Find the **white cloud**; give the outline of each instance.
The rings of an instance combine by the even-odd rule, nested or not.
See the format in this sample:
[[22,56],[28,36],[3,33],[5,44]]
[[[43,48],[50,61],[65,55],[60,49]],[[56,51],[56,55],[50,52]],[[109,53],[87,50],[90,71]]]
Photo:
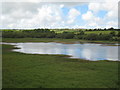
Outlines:
[[[119,28],[118,27],[118,22],[117,24],[118,14],[118,0],[114,1],[116,0],[110,0],[110,2],[106,0],[103,2],[105,3],[96,3],[98,2],[90,3],[88,5],[88,9],[87,13],[86,13],[82,15],[82,19],[86,21],[86,25],[92,27],[93,25],[94,28],[97,27],[95,28],[99,27],[103,28],[104,27],[108,27],[106,28],[111,27]],[[97,16],[99,11],[101,11],[102,10],[107,12],[105,16],[104,14],[104,17],[101,18]]]
[[110,19],[114,19],[118,18],[118,8],[116,7],[111,10],[109,10],[106,16],[106,17]]
[[73,18],[81,14],[80,13],[80,12],[74,8],[72,8],[71,10],[70,8],[69,14],[69,18]]
[[28,11],[24,12],[24,10],[20,10],[22,9],[15,11],[14,11],[11,13],[2,15],[3,28],[5,25],[5,27],[7,26],[9,28],[39,28],[37,27],[45,28],[43,27],[49,28],[54,27],[60,25],[60,23],[62,20],[61,10],[61,6],[51,5],[42,5],[42,6],[38,8],[36,13],[32,13]]
[[118,1],[120,0],[103,0],[103,2],[102,3],[98,2],[90,2],[88,6],[89,10],[91,10],[97,12],[100,10],[104,10],[108,11],[113,9],[116,8],[117,10],[118,6]]
[[[37,3],[39,2],[38,0],[34,1],[32,0],[28,0],[32,3],[25,3],[20,2],[20,3],[15,2],[7,3],[2,3],[2,14],[1,18],[2,24],[2,28],[45,28],[72,28],[83,27],[87,28],[91,27],[95,28],[96,27],[103,27],[111,25],[110,26],[110,27],[113,26],[117,27],[116,20],[118,16],[117,10],[118,8],[115,2],[111,3],[103,2],[105,3],[90,3],[88,4],[88,8],[89,8],[87,12],[82,15],[81,16],[81,11],[78,11],[74,6],[83,4],[85,3],[71,2],[73,3],[64,2],[58,3],[60,2],[48,3]],[[106,10],[107,12],[107,14],[102,18],[98,17],[97,14],[100,10]],[[79,26],[81,25],[77,22],[76,24],[77,19],[80,19],[81,17],[82,16],[83,21],[86,21],[86,24],[82,26]],[[68,16],[64,16],[62,11],[63,7],[67,7],[69,10],[69,11],[67,15]]]
[[106,27],[106,22],[108,21],[104,21],[107,19],[105,18],[101,18],[96,16],[95,13],[94,13],[91,11],[87,11],[86,13],[82,15],[82,19],[86,21],[86,25],[84,25],[88,28],[102,28]]
[[120,1],[118,0],[98,0],[100,1],[96,0],[3,0],[5,1],[0,1],[1,2],[32,2],[36,3],[41,2],[100,2],[98,3],[103,2],[111,2]]
[[63,8],[64,6],[64,4],[62,4],[61,3],[60,8]]
[[57,7],[53,5],[52,6],[50,5],[51,6],[43,5],[42,7],[38,9],[38,14],[37,14],[32,18],[32,22],[30,23],[35,23],[35,24],[40,26],[44,28],[44,27],[48,28],[57,27],[58,25],[62,25],[60,24],[62,21],[61,9],[60,8],[62,7],[58,7],[57,5]]
[[70,24],[73,23],[75,21],[76,17],[80,15],[80,12],[74,8],[71,8],[68,14],[68,22],[66,22]]
[[[4,8],[2,12],[2,28],[57,28],[61,27],[63,28],[68,27],[68,29],[70,25],[68,25],[74,23],[74,22],[76,18],[76,17],[80,15],[80,13],[77,9],[73,8],[71,8],[67,16],[64,17],[63,14],[62,9],[64,6],[64,4],[55,4],[47,3],[43,3],[37,4],[39,3],[4,3],[3,8]],[[16,9],[15,7],[17,7],[17,11]]]
[[100,3],[90,3],[88,6],[89,10],[91,10],[95,12],[98,12],[101,8],[101,7]]
[[118,24],[114,21],[111,21],[106,24],[110,25],[116,25]]
[[106,25],[106,28],[109,28],[111,26],[117,28],[118,26],[118,22],[114,21],[108,21]]
[[[100,18],[95,16],[91,11],[86,11],[88,12],[82,15],[82,19],[88,22],[100,22],[101,19]],[[92,25],[92,24],[91,23],[91,25]]]
[[87,13],[83,14],[82,17],[83,20],[90,20],[94,18],[93,13],[91,11],[87,11]]
[[78,28],[83,29],[88,28],[84,25],[80,26],[82,25],[74,25],[70,28],[74,28],[74,29]]
[[114,18],[118,18],[118,0],[110,0],[109,2],[106,0],[105,1],[104,3],[89,3],[88,7],[89,9],[90,10],[94,12],[95,13],[99,12],[101,10],[107,11],[108,12],[106,16],[106,18],[113,19]]
[[92,23],[87,24],[90,26],[97,26],[97,23],[96,22],[92,22]]
[[34,15],[32,13],[28,11],[24,12],[24,11],[20,9],[20,10],[15,11],[10,14],[11,17],[15,19],[16,19],[19,18],[17,19],[24,18],[30,18]]

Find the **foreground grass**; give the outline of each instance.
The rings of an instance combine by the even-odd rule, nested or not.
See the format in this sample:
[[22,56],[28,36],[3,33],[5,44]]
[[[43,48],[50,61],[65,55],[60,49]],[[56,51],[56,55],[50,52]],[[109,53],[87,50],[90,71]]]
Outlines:
[[3,48],[3,88],[114,88],[118,87],[118,62],[102,61],[89,61],[77,59],[71,59],[67,58],[63,55],[38,55],[26,54],[14,52],[11,51],[14,47],[10,45],[3,45],[2,50]]
[[103,41],[94,41],[86,40],[72,39],[62,39],[58,38],[60,39],[56,38],[3,38],[2,41],[5,42],[10,42],[14,43],[21,42],[53,42],[66,43],[74,43],[78,42],[83,43],[90,43],[88,42],[93,43],[106,43],[104,44],[109,43],[107,44],[112,43],[118,43],[118,41],[105,41],[107,40]]

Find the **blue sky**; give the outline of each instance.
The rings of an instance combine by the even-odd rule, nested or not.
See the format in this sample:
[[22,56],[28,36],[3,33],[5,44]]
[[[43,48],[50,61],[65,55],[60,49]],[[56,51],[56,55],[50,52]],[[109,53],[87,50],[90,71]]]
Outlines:
[[[92,12],[94,16],[92,17],[95,18],[101,19],[101,22],[103,20],[103,24],[102,22],[103,26],[100,26],[98,25],[99,28],[104,28],[113,27],[117,28],[117,16],[115,17],[113,16],[114,19],[109,20],[108,23],[108,25],[111,21],[112,22],[116,25],[112,25],[112,24],[109,26],[105,27],[105,23],[106,25],[105,20],[102,19],[105,19],[106,18],[108,13],[109,13],[109,11],[105,9],[104,11],[104,9],[100,10],[99,10],[96,12],[92,11],[94,10],[89,10],[89,4],[85,4],[81,5],[77,5],[72,7],[64,7],[63,6],[62,11],[65,17],[66,16],[67,16],[71,8],[73,8],[80,12],[81,14],[80,15],[76,17],[76,19],[74,23],[74,25],[85,26],[83,25],[87,24],[85,23],[90,21],[85,21],[82,17],[82,15],[87,13],[88,11]],[[93,27],[90,28],[95,28],[97,27],[94,27],[94,24]],[[110,12],[114,12],[116,11],[112,11]],[[97,22],[98,24],[100,23],[98,22]],[[112,13],[115,14],[117,13]],[[98,21],[100,21],[99,19]]]
[[[74,3],[74,4],[69,2],[67,3],[35,3],[29,2],[31,3],[26,2],[16,3],[18,2],[14,2],[8,3],[10,2],[4,2],[2,6],[2,16],[1,21],[2,19],[2,25],[1,23],[0,28],[11,28],[9,29],[17,28],[21,28],[19,29],[26,28],[109,28],[111,27],[118,28],[118,21],[117,23],[118,15],[118,8],[117,3],[113,2],[108,3],[91,3],[93,2],[87,3]],[[16,9],[17,6],[17,11]]]

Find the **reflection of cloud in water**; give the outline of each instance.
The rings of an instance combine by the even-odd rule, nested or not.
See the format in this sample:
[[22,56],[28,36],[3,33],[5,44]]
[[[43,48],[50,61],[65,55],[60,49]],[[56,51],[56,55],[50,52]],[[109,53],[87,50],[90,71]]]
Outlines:
[[116,60],[114,61],[119,60],[118,55],[118,47],[114,47],[107,49],[106,58],[108,60]]
[[73,49],[67,49],[67,54],[70,55],[74,55],[75,53]]
[[83,49],[82,53],[82,57],[83,57],[88,60],[91,60],[91,51],[88,49]]
[[70,47],[69,47],[67,51],[68,55],[69,55],[73,56],[70,58],[81,58],[79,57],[83,58],[81,56],[82,48],[78,47],[78,45],[74,45]]
[[14,49],[14,51],[26,53],[37,54],[58,54],[71,55],[73,59],[74,58],[78,58],[90,60],[118,60],[118,47],[114,46],[101,46],[98,44],[68,44],[52,43],[16,43],[18,44],[12,43],[14,45],[18,45],[16,46],[22,49]]

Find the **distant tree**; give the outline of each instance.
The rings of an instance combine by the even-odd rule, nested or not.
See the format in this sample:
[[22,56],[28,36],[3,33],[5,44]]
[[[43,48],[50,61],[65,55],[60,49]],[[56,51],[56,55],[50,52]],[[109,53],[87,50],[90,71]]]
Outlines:
[[64,33],[60,33],[56,34],[56,38],[61,38],[66,39],[70,39],[74,37],[74,33],[70,32],[62,32]]
[[109,30],[114,30],[114,28],[112,27],[110,28],[107,29]]
[[94,29],[95,32],[97,29]]
[[117,36],[120,37],[120,32],[119,30]]
[[77,34],[82,35],[86,34],[83,32],[85,31],[81,31]]
[[92,34],[94,33],[90,34],[87,34],[84,38],[84,39],[89,40],[97,40],[98,35],[96,34]]
[[116,35],[115,31],[113,31],[109,33],[111,34],[109,35],[115,36]]
[[99,36],[103,34],[101,33],[99,33]]
[[103,29],[106,31],[106,28]]
[[96,30],[100,31],[103,29],[99,28]]

